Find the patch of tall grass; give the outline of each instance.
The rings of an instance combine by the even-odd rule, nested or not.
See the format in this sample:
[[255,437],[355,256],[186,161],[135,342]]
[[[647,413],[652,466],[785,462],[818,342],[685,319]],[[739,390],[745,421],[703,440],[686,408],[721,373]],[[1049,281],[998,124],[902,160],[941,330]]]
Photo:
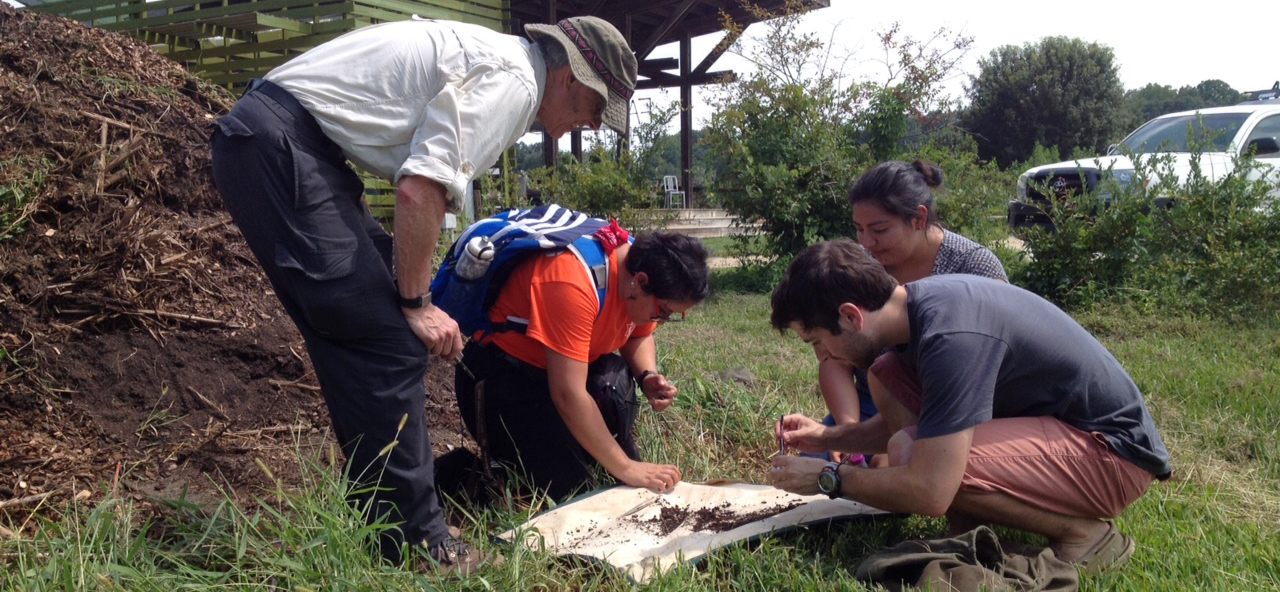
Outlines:
[[[263,492],[255,505],[226,502],[210,508],[172,500],[158,517],[143,517],[129,500],[114,499],[69,505],[60,517],[8,525],[18,540],[0,540],[0,590],[128,590],[167,592],[182,590],[632,590],[632,583],[609,569],[489,542],[488,537],[515,526],[551,505],[541,499],[524,499],[507,490],[493,506],[474,507],[465,500],[449,501],[450,520],[464,528],[465,537],[488,551],[506,554],[506,565],[462,580],[415,572],[376,562],[369,551],[378,526],[365,526],[343,497],[347,485],[339,468],[302,453],[304,486],[292,491],[279,487]],[[1157,484],[1117,521],[1140,545],[1126,568],[1081,581],[1085,591],[1280,590],[1280,501],[1274,484],[1280,472],[1276,443],[1280,410],[1272,387],[1280,377],[1280,343],[1276,324],[1233,325],[1190,314],[1149,315],[1128,306],[1108,305],[1077,312],[1077,317],[1119,358],[1141,388],[1173,455],[1175,479]],[[768,297],[761,294],[720,293],[689,313],[688,321],[659,329],[660,368],[682,391],[677,403],[663,414],[641,411],[637,435],[645,459],[678,464],[690,482],[724,478],[761,482],[775,448],[771,426],[781,412],[823,413],[813,354],[797,337],[779,335],[768,326]],[[807,529],[716,551],[701,561],[658,578],[647,587],[654,590],[864,590],[852,577],[857,564],[872,552],[904,540],[942,536],[944,520],[912,517]],[[1035,537],[1001,530],[1001,535],[1036,543]],[[727,380],[720,371],[739,368],[738,381]]]

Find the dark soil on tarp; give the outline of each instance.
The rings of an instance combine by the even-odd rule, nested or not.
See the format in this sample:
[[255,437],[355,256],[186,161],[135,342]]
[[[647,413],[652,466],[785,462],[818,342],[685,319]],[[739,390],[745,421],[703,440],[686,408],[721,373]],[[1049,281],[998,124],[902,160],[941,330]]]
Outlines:
[[761,510],[745,511],[732,505],[728,501],[716,506],[699,508],[694,510],[682,507],[664,505],[656,516],[646,519],[631,518],[631,520],[647,528],[659,536],[666,536],[689,521],[689,530],[696,532],[710,532],[717,533],[732,530],[740,526],[767,518],[800,506],[801,502],[792,502],[787,504],[770,506]]
[[[207,124],[233,104],[234,97],[167,60],[136,39],[0,4],[0,501],[51,493],[39,507],[51,512],[75,495],[131,497],[145,504],[159,497],[208,502],[230,495],[247,504],[280,481],[287,488],[300,484],[298,454],[331,461],[329,421],[300,337],[220,203],[211,179]],[[452,366],[435,363],[428,377],[427,414],[436,453],[470,445],[452,394]],[[8,507],[0,523],[20,524],[37,505],[31,503]]]
[[760,510],[744,512],[738,511],[727,502],[718,506],[700,509],[692,513],[692,521],[691,529],[695,531],[725,532],[746,524],[776,515],[801,505],[801,502],[793,502],[786,505],[773,506]]

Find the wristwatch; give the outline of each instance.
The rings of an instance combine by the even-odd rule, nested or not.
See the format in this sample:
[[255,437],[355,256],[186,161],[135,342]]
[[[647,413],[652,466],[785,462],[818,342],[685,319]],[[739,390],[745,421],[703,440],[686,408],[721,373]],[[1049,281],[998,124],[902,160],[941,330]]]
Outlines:
[[397,295],[399,304],[402,308],[411,309],[418,309],[431,305],[431,293],[428,292],[424,294],[413,298],[408,298]]
[[829,462],[823,467],[818,476],[818,485],[821,492],[827,495],[833,500],[842,496],[841,483],[841,477],[839,473],[840,462]]
[[651,375],[658,374],[652,370],[645,370],[638,375],[633,378],[639,388],[643,389],[643,384],[645,380]]

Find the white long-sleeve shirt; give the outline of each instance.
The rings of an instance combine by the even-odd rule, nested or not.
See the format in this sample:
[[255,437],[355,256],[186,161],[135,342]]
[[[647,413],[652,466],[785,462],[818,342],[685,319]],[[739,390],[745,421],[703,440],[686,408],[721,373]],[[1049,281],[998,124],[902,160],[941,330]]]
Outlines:
[[355,30],[315,48],[268,73],[264,78],[289,91],[317,120],[324,131],[357,166],[397,183],[402,176],[418,175],[440,182],[448,191],[450,212],[460,211],[469,181],[496,162],[502,151],[516,142],[534,123],[545,85],[546,68],[539,50],[527,40],[462,22],[415,20],[379,24]]

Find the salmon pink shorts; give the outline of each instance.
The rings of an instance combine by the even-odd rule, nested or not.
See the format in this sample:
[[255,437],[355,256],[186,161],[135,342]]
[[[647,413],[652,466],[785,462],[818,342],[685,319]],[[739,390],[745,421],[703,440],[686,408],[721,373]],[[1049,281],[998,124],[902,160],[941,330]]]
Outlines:
[[[1085,518],[1114,518],[1133,502],[1143,495],[1155,477],[1114,452],[1101,434],[1084,432],[1051,416],[994,419],[976,426],[961,489],[967,492],[1004,494],[1041,509],[1069,516]],[[869,370],[897,401],[918,417],[921,408],[922,394],[918,376],[909,369],[898,353],[890,352],[880,356]],[[914,438],[914,427],[908,431]]]

